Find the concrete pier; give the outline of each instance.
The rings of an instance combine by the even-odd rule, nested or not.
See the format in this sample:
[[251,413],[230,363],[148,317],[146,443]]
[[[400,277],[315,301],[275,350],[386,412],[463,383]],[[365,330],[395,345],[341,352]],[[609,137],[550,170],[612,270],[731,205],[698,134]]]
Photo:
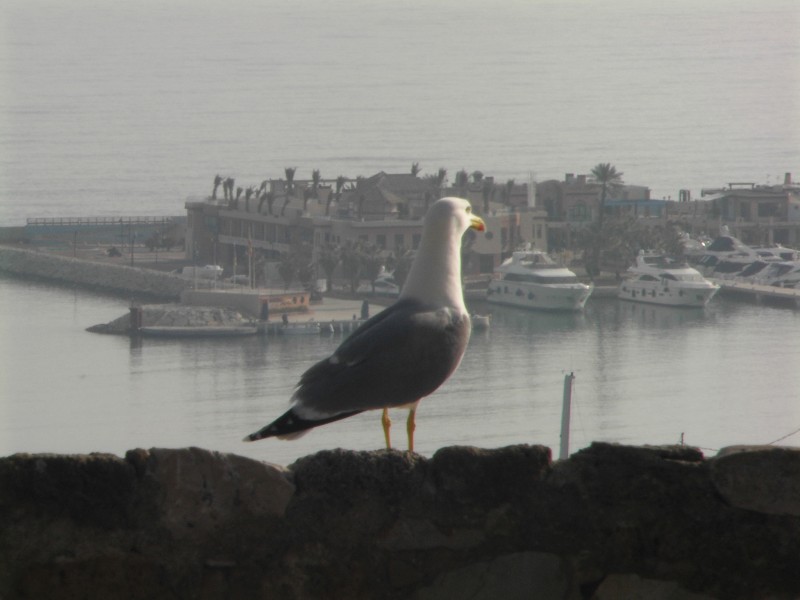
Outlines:
[[710,279],[720,286],[720,294],[744,297],[756,302],[767,302],[776,303],[796,308],[800,308],[800,290],[793,288],[783,288],[772,286],[755,284],[732,280],[716,279]]

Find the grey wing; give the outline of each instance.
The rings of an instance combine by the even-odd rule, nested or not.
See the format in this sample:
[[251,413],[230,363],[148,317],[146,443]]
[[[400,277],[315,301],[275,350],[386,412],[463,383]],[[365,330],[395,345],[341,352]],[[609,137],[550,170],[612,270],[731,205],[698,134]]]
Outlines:
[[399,303],[377,315],[382,317],[356,333],[343,343],[333,356],[318,363],[304,373],[293,397],[297,412],[309,417],[322,418],[345,412],[374,409],[412,403],[431,393],[443,383],[459,364],[469,337],[470,328],[468,315],[453,315],[449,309],[426,309],[414,303]]

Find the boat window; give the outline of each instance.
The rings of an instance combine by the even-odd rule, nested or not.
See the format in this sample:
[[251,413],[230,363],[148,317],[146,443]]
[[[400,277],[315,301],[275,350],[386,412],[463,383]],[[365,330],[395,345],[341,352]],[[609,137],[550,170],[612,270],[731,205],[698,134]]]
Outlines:
[[746,277],[754,274],[760,271],[766,267],[768,263],[760,261],[756,261],[743,269],[739,274],[739,276]]
[[731,251],[735,249],[735,244],[733,240],[729,237],[725,236],[721,236],[716,239],[709,245],[707,249],[714,252],[725,251]]
[[720,273],[732,273],[740,271],[744,267],[743,263],[739,262],[731,261],[722,261],[715,267],[715,272]]
[[655,277],[651,275],[647,274],[644,274],[639,277],[640,282],[641,281],[657,281],[659,280]]
[[676,281],[679,279],[670,273],[663,273],[662,276],[663,279],[672,280],[672,281]]
[[504,278],[505,281],[534,283],[541,284],[562,284],[577,283],[578,279],[576,275],[568,276],[547,276],[547,277],[534,274],[507,273]]
[[720,261],[717,257],[713,255],[706,255],[700,259],[699,263],[708,267],[713,267]]

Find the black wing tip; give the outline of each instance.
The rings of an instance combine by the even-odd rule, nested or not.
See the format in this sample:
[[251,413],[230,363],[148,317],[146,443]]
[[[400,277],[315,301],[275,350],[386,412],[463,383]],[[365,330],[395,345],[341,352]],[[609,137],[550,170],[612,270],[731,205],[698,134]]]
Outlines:
[[290,436],[328,423],[346,418],[362,412],[359,410],[338,414],[331,417],[315,420],[303,419],[296,414],[292,408],[280,417],[268,425],[261,429],[244,437],[242,441],[246,442],[250,442],[271,437]]

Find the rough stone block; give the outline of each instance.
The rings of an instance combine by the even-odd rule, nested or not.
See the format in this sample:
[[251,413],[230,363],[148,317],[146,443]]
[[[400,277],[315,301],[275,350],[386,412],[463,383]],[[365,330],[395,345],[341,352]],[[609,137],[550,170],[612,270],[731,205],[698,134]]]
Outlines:
[[281,467],[232,454],[220,453],[193,447],[180,449],[152,449],[148,451],[145,464],[145,473],[160,485],[162,497],[163,522],[177,535],[185,535],[200,531],[209,531],[233,521],[248,517],[271,516],[282,517],[294,491],[294,485],[290,482],[286,471]]
[[733,446],[722,449],[710,462],[712,481],[719,492],[731,506],[771,514],[800,516],[800,449],[769,446]]

